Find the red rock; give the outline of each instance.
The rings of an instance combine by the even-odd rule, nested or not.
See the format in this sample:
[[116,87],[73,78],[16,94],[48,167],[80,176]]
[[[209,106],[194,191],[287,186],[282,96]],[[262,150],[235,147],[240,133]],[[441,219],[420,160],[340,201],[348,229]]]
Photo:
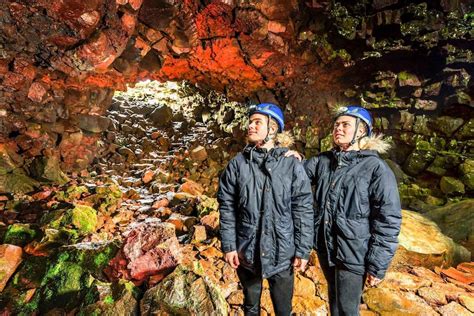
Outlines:
[[13,274],[16,270],[22,260],[22,248],[14,245],[3,244],[5,245],[0,245],[0,293],[4,289],[9,279]]
[[449,267],[451,268],[441,270],[441,274],[446,277],[448,277],[456,280],[460,282],[465,284],[469,284],[474,283],[474,275],[469,273],[464,273],[452,267]]
[[174,226],[168,223],[162,223],[158,220],[148,219],[144,222],[131,224],[128,231],[125,234],[125,241],[121,249],[115,258],[111,260],[108,267],[104,271],[110,279],[123,278],[133,281],[137,285],[142,283],[151,276],[156,276],[155,281],[160,278],[165,276],[179,263],[181,256],[179,244],[178,240],[176,239]]
[[29,89],[28,96],[29,99],[35,102],[41,103],[43,100],[43,99],[47,92],[46,88],[40,83],[38,82],[33,82]]
[[14,89],[17,90],[21,89],[24,84],[26,79],[23,75],[11,72],[9,72],[5,74],[3,81],[3,85]]
[[455,268],[460,271],[466,273],[470,273],[468,274],[474,275],[474,262],[465,262],[460,264]]

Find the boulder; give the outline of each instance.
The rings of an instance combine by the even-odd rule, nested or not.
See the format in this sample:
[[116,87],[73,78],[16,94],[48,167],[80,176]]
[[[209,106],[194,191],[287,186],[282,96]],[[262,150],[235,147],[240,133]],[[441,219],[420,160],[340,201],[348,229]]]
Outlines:
[[148,116],[149,119],[153,122],[155,126],[160,127],[167,127],[171,125],[173,117],[173,114],[171,108],[166,105],[158,105]]
[[455,203],[451,203],[439,208],[437,208],[427,213],[426,216],[432,220],[438,225],[442,232],[466,248],[472,253],[474,253],[474,199],[469,199]]
[[16,224],[9,225],[5,234],[4,238],[3,243],[7,244],[11,244],[20,246],[24,246],[31,241],[38,235],[38,231],[31,226],[33,225],[28,224],[14,223]]
[[421,266],[431,268],[437,266],[451,266],[461,262],[469,261],[471,254],[467,249],[457,244],[450,238],[443,234],[435,222],[420,214],[410,211],[402,210],[402,225],[399,240],[399,247],[392,262],[392,266],[402,265],[406,264],[416,266]]
[[149,278],[147,277],[154,276],[155,281],[161,279],[171,272],[179,263],[181,256],[179,243],[175,234],[175,226],[170,223],[162,223],[159,219],[153,218],[148,218],[144,222],[134,223],[130,225],[128,229],[124,234],[125,241],[122,248],[116,256],[109,264],[105,272],[111,279],[115,279],[122,278],[133,281],[137,285],[141,284]]
[[228,307],[225,299],[218,287],[207,276],[203,276],[201,272],[191,270],[180,265],[175,271],[164,279],[157,285],[146,292],[140,304],[142,315],[161,315],[165,314],[180,315],[198,314],[205,315],[227,315]]

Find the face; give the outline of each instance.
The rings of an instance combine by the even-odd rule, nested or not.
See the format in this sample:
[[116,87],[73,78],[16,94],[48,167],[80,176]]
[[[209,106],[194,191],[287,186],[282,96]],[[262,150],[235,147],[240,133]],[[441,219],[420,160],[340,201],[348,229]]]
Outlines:
[[340,116],[335,121],[332,134],[334,143],[339,146],[343,145],[348,144],[352,141],[356,128],[355,123],[356,125],[356,118],[351,116]]
[[[249,124],[247,134],[247,138],[249,143],[257,143],[262,141],[266,138],[268,130],[268,116],[261,114],[257,113],[251,115],[249,119]],[[271,133],[274,131],[272,130],[269,132]]]

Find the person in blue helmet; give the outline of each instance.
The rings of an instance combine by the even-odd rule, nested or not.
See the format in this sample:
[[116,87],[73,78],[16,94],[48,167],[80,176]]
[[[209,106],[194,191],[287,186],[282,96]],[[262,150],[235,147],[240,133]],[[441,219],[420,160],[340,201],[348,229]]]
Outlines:
[[313,202],[310,182],[302,164],[296,159],[289,159],[284,157],[292,140],[283,134],[284,124],[283,113],[277,105],[265,103],[250,108],[247,136],[247,147],[230,161],[220,178],[218,194],[220,217],[220,234],[226,262],[236,270],[244,291],[244,315],[260,315],[260,298],[262,291],[262,279],[268,279],[271,297],[276,315],[291,315],[294,278],[294,269],[304,271],[313,243]]
[[[378,154],[388,151],[389,145],[378,135],[374,135],[372,128],[372,117],[367,110],[359,106],[348,106],[340,108],[335,116],[332,134],[334,148],[317,156],[305,161],[305,169],[314,187],[315,215],[314,223],[315,237],[314,245],[324,274],[328,282],[329,300],[331,315],[359,315],[359,306],[364,285],[375,286],[382,280],[397,248],[401,221],[401,208],[396,179],[392,171]],[[287,155],[299,155],[294,152]]]

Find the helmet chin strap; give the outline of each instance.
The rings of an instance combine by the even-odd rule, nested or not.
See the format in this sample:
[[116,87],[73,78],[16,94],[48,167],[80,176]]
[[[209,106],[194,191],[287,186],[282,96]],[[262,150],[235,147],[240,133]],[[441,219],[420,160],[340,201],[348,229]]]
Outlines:
[[360,120],[357,116],[355,126],[355,131],[352,139],[350,143],[350,146],[352,146],[356,143],[355,142],[359,140],[361,138],[356,138],[360,122]]

